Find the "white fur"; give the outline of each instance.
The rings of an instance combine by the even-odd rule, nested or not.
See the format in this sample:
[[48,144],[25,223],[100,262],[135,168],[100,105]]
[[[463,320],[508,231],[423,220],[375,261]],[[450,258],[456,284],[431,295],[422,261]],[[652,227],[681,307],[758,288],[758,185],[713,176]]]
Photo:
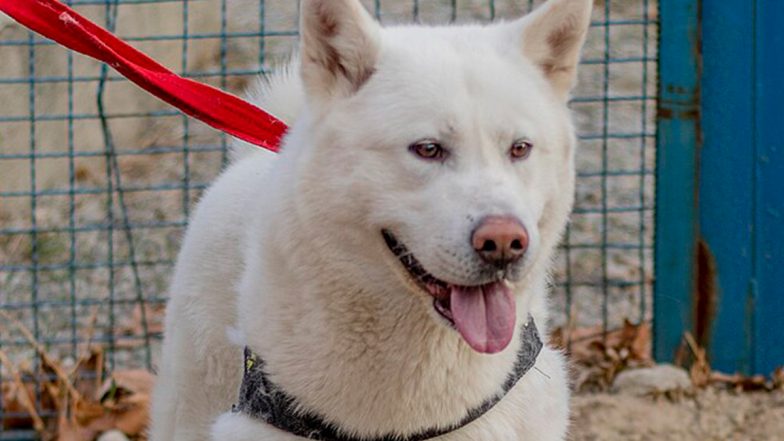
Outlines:
[[[525,223],[532,241],[520,271],[513,276],[519,324],[533,314],[543,335],[547,335],[547,277],[551,258],[567,219],[573,200],[575,139],[566,100],[590,14],[591,0],[551,0],[528,18],[505,24],[440,28],[402,27],[381,29],[354,0],[303,0],[302,75],[290,69],[272,79],[256,97],[257,103],[292,124],[280,156],[239,147],[233,164],[204,195],[188,230],[172,283],[162,360],[153,405],[152,441],[293,441],[297,438],[229,410],[236,398],[242,372],[242,348],[235,343],[244,342],[265,359],[272,380],[298,399],[300,405],[356,435],[405,434],[452,424],[499,389],[512,366],[519,342],[517,335],[507,349],[495,355],[476,354],[433,310],[429,296],[411,283],[379,232],[390,228],[434,276],[460,285],[487,283],[468,238],[477,221],[487,215],[514,215]],[[546,347],[533,368],[495,408],[473,423],[438,440],[563,440],[568,426],[568,387],[562,354]],[[439,138],[452,152],[444,164],[421,161],[407,147],[422,138]],[[514,164],[506,154],[510,145],[521,136],[534,141],[535,149],[529,159]]]

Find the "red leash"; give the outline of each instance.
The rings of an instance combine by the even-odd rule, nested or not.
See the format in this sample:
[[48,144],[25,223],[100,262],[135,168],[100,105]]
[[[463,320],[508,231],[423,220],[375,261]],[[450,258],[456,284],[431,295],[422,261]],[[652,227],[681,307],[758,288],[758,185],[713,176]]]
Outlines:
[[180,77],[144,54],[80,15],[65,5],[55,0],[0,0],[0,10],[30,29],[73,50],[106,63],[128,79],[159,98],[195,118],[217,129],[248,142],[276,152],[287,129],[286,124],[259,108],[237,97],[210,86]]

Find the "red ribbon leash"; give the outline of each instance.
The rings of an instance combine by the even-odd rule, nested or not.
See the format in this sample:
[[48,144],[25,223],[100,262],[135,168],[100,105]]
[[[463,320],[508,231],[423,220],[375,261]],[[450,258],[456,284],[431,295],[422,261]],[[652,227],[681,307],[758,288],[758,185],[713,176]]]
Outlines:
[[30,29],[73,50],[106,63],[137,85],[187,114],[217,129],[248,142],[275,152],[279,150],[281,140],[287,129],[287,125],[263,110],[235,96],[208,85],[178,76],[146,55],[56,0],[0,0],[0,10]]

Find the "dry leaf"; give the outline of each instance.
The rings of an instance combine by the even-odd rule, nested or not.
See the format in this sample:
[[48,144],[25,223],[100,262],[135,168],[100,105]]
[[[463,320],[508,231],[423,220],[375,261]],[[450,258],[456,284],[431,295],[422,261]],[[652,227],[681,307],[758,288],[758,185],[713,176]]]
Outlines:
[[626,320],[622,328],[604,333],[601,326],[572,329],[567,332],[562,328],[556,329],[551,338],[552,344],[567,350],[572,361],[580,368],[576,378],[575,385],[578,390],[594,389],[603,390],[609,388],[617,374],[627,368],[648,366],[652,364],[651,353],[651,331],[650,324],[646,323],[635,325]]
[[82,400],[75,403],[70,408],[72,414],[68,417],[61,415],[59,422],[59,441],[80,441],[93,439],[101,433],[111,430],[118,430],[136,439],[142,439],[147,427],[149,416],[149,402],[154,378],[149,372],[141,370],[116,371],[110,379],[106,380],[99,389],[95,390],[91,401]]
[[[102,350],[87,346],[86,351],[70,369],[66,369],[61,362],[48,354],[21,322],[9,317],[0,310],[0,314],[22,333],[36,350],[40,359],[39,370],[33,373],[25,362],[14,366],[5,354],[0,353],[0,361],[9,371],[14,381],[2,383],[2,412],[7,415],[11,413],[23,416],[19,418],[3,418],[3,429],[37,430],[45,440],[74,441],[92,440],[102,433],[111,430],[119,430],[138,440],[143,440],[149,416],[149,404],[153,381],[152,373],[140,370],[117,371],[106,381],[102,380],[104,373],[104,359]],[[58,417],[46,419],[38,416],[36,412],[40,408]],[[23,378],[39,378],[38,385],[23,382]],[[40,407],[32,406],[35,390],[39,391],[38,402]]]
[[[41,418],[35,406],[35,391],[32,384],[27,384],[23,381],[21,373],[11,362],[10,358],[6,355],[4,351],[0,350],[0,364],[6,366],[11,376],[12,382],[3,384],[2,395],[2,399],[3,407],[0,411],[5,414],[10,414],[29,415],[29,419],[33,429],[40,433],[45,429],[44,421]],[[7,425],[4,419],[4,426]],[[11,426],[12,422],[7,423]]]
[[730,388],[739,391],[770,391],[780,388],[784,385],[784,367],[776,369],[772,374],[770,379],[762,375],[755,375],[751,376],[739,374],[727,374],[719,372],[713,372],[708,359],[706,350],[698,345],[695,339],[689,332],[683,336],[694,357],[694,361],[690,369],[690,375],[693,385],[698,388],[703,388],[709,386],[720,386]]
[[2,408],[0,410],[4,415],[1,430],[20,430],[30,429],[43,431],[45,426],[34,406],[32,399],[34,396],[34,388],[32,384],[20,384],[16,380],[8,382],[4,382],[0,391],[2,394]]
[[84,403],[74,405],[70,416],[64,413],[59,416],[58,420],[57,441],[78,441],[93,440],[102,432],[112,429],[111,419],[104,414],[103,410],[93,407],[92,403]]
[[712,371],[708,361],[706,352],[704,348],[700,347],[692,335],[687,332],[684,337],[694,356],[694,361],[690,369],[690,375],[693,385],[698,388],[702,388],[709,385],[711,383]]
[[710,378],[711,383],[722,385],[741,391],[750,391],[773,390],[773,382],[768,380],[765,376],[761,375],[749,376],[738,374],[730,375],[718,372],[713,372]]
[[773,386],[776,389],[780,389],[784,390],[784,367],[778,367],[774,372],[772,376]]

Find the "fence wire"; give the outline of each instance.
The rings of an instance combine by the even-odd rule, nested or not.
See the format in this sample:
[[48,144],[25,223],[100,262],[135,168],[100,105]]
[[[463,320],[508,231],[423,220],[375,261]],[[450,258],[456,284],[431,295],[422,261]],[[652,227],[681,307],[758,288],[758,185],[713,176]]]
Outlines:
[[[59,359],[76,360],[88,343],[106,348],[107,369],[154,368],[162,332],[162,318],[168,279],[194,203],[227,161],[227,138],[157,102],[102,65],[69,52],[25,30],[0,13],[0,303],[0,351],[29,374],[23,379],[35,389],[37,410],[45,419],[57,416],[40,397],[42,370],[31,340]],[[608,331],[628,320],[637,323],[651,320],[654,137],[657,7],[655,0],[597,0],[577,90],[572,103],[580,140],[576,207],[557,261],[554,282],[555,326]],[[65,2],[183,75],[238,93],[258,75],[285,59],[297,40],[298,2],[287,0],[73,0]],[[525,0],[373,0],[364,2],[384,24],[414,21],[428,23],[487,21],[518,16],[541,2]],[[0,439],[34,439],[26,413],[1,401],[12,384],[10,366],[0,365]]]

